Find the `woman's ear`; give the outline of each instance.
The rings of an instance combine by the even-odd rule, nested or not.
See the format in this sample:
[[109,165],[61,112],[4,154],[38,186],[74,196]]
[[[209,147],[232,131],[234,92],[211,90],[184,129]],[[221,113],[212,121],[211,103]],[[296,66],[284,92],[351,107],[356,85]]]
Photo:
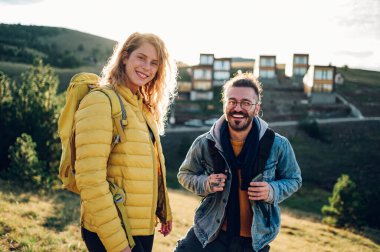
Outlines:
[[122,61],[125,66],[128,59],[128,52],[123,52],[122,57]]

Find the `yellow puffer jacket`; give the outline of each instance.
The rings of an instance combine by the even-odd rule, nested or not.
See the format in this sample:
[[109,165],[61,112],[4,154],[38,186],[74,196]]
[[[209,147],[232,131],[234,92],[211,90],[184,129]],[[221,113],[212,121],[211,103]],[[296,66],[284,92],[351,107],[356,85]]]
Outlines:
[[[123,87],[118,87],[118,91],[122,98],[127,114],[127,125],[125,129],[127,142],[117,144],[110,154],[113,132],[113,127],[111,115],[111,106],[107,97],[102,92],[92,92],[83,99],[75,116],[76,133],[75,137],[76,151],[76,182],[80,191],[81,203],[81,223],[87,229],[98,234],[107,251],[120,251],[126,247],[128,243],[109,189],[107,178],[126,191],[127,214],[132,231],[132,235],[153,235],[157,217],[164,223],[172,219],[166,186],[166,172],[160,139],[156,124],[151,114],[142,102],[138,95],[133,95],[129,88]],[[147,123],[152,130],[156,141],[156,152],[151,140]],[[162,202],[161,213],[156,213],[158,201]],[[162,190],[158,193],[159,181],[163,182]],[[158,166],[161,170],[162,178],[158,174]]]

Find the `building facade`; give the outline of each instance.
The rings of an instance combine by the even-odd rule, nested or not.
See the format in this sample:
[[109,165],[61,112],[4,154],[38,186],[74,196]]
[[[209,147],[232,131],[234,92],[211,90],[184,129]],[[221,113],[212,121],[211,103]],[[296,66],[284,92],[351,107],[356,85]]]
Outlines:
[[278,84],[277,76],[276,71],[276,56],[272,55],[260,55],[259,62],[259,77],[260,81],[264,84]]
[[214,87],[221,86],[230,78],[231,66],[231,58],[216,58],[214,59],[213,70],[213,85]]
[[293,54],[293,63],[292,76],[293,84],[298,86],[302,86],[303,81],[303,77],[304,77],[309,68],[309,55],[307,54]]
[[213,78],[214,54],[200,54],[200,64],[192,67],[192,89],[190,93],[190,100],[213,100],[213,89],[212,91],[213,83]]
[[320,66],[316,65],[314,66],[310,66],[303,79],[304,89],[304,93],[310,98],[312,103],[335,103],[335,93],[334,95],[335,87],[335,76],[336,68],[333,66]]

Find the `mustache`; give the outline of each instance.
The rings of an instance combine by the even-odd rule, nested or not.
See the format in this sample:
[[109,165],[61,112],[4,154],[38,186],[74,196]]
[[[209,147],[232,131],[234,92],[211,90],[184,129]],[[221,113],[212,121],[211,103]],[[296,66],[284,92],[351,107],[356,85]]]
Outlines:
[[241,115],[247,117],[249,116],[248,113],[246,113],[242,111],[238,112],[232,111],[228,113],[228,116],[239,115]]

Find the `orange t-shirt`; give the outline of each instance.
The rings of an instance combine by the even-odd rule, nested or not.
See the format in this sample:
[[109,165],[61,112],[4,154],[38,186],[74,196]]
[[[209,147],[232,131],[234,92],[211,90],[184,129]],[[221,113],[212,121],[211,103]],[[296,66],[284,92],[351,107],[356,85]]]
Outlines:
[[[246,190],[241,190],[241,171],[242,170],[238,169],[238,177],[239,185],[238,183],[239,189],[239,195],[240,217],[240,236],[245,237],[251,237],[251,230],[253,214],[251,207],[250,202],[248,198],[248,194]],[[231,143],[235,156],[239,155],[243,147],[244,143],[244,141],[232,141],[231,139]],[[222,228],[225,232],[227,229],[227,218],[225,218]]]

